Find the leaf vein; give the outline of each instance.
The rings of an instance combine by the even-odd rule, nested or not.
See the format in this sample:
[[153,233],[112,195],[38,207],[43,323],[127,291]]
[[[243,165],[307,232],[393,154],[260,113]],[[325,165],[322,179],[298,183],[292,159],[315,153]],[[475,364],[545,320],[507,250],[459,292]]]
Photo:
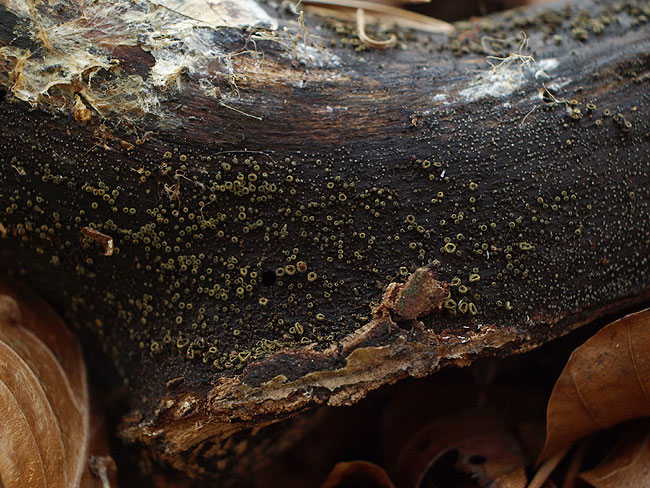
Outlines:
[[634,347],[632,339],[632,332],[629,323],[627,328],[628,342],[628,348],[635,371],[635,375],[640,387],[644,394],[646,400],[650,405],[650,393],[647,388],[639,372],[636,357],[634,351]]
[[585,400],[580,390],[579,385],[576,381],[574,375],[574,369],[570,368],[571,379],[576,391],[578,397],[581,403],[591,419],[600,429],[604,429],[609,427],[600,422],[598,418]]

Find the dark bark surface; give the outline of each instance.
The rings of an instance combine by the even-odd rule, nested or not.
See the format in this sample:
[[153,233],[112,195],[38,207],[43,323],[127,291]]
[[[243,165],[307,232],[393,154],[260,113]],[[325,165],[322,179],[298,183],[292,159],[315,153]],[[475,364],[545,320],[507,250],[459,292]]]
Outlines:
[[[650,236],[650,42],[647,3],[588,2],[502,14],[459,25],[451,36],[398,31],[399,47],[387,51],[355,50],[354,26],[308,16],[305,31],[288,12],[269,12],[290,30],[213,28],[144,2],[116,2],[109,13],[78,5],[24,14],[0,3],[0,262],[5,271],[42,293],[79,329],[93,333],[128,388],[134,413],[125,422],[123,437],[153,447],[154,456],[196,475],[237,470],[250,432],[320,404],[341,405],[355,402],[370,390],[410,375],[423,376],[448,363],[465,364],[481,354],[507,354],[532,348],[599,316],[648,300]],[[106,237],[113,239],[113,254],[106,249]]]

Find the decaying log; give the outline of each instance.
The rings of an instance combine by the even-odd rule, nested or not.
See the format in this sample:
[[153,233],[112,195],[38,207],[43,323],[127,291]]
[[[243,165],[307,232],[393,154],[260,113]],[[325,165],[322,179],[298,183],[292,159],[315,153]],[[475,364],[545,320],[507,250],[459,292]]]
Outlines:
[[154,458],[195,475],[239,475],[262,450],[289,442],[293,434],[276,424],[320,405],[348,405],[384,384],[429,374],[449,363],[465,365],[480,355],[505,355],[531,349],[601,315],[618,312],[649,299],[650,215],[650,27],[647,1],[583,1],[509,12],[457,24],[452,34],[435,34],[395,28],[368,28],[374,39],[397,35],[396,47],[382,51],[363,47],[351,22],[310,14],[298,17],[290,9],[249,1],[239,17],[214,9],[216,2],[121,0],[113,2],[65,1],[54,4],[0,0],[0,256],[3,272],[41,292],[78,329],[91,332],[101,343],[108,361],[128,386],[133,412],[124,420],[123,439],[149,447]]

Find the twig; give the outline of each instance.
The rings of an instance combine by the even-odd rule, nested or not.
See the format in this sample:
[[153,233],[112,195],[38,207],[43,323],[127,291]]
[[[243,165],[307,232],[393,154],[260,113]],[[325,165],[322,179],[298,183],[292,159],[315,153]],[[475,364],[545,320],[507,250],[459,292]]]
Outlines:
[[365,27],[365,15],[363,9],[359,8],[356,12],[356,16],[358,36],[362,43],[370,47],[378,49],[387,49],[395,46],[397,42],[397,37],[395,34],[391,34],[390,38],[386,40],[377,40],[370,37],[366,34]]
[[384,14],[393,18],[399,23],[399,19],[403,19],[422,24],[427,26],[430,32],[446,33],[448,34],[455,31],[455,27],[447,22],[403,9],[379,3],[363,0],[302,0],[303,4],[356,9],[362,9],[366,11]]
[[565,478],[562,485],[562,488],[573,488],[575,483],[576,478],[578,474],[586,456],[587,452],[588,443],[586,439],[580,442],[572,458],[569,466],[566,473]]
[[223,102],[219,102],[221,106],[234,111],[243,115],[260,121],[263,120],[262,117],[257,116],[250,114],[247,113],[241,110],[231,106]]
[[108,478],[108,469],[115,470],[116,466],[114,460],[109,456],[98,456],[92,455],[89,460],[89,466],[92,473],[100,479],[103,488],[111,488],[109,479]]
[[534,477],[530,483],[527,488],[541,488],[545,483],[557,466],[562,460],[568,451],[570,447],[569,446],[556,454],[552,457],[545,461],[540,467],[536,473]]

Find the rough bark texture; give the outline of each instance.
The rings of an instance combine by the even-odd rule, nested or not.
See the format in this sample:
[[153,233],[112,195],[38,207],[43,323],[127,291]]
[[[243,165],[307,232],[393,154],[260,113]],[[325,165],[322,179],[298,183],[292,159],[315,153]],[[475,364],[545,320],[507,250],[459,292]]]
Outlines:
[[2,0],[0,4],[0,262],[3,268],[46,296],[76,327],[93,333],[130,391],[133,413],[124,420],[123,439],[149,446],[153,457],[194,475],[239,475],[264,450],[289,443],[296,431],[270,425],[317,406],[353,404],[371,390],[405,377],[428,375],[447,363],[466,364],[481,354],[507,354],[530,349],[597,317],[649,300],[650,168],[650,12],[646,2],[583,2],[505,13],[458,25],[451,36],[397,30],[398,47],[383,52],[362,49],[351,24],[308,15],[303,26],[293,14],[263,5],[249,27],[217,27],[221,22],[185,8],[184,14],[144,1],[58,3],[55,7]]

